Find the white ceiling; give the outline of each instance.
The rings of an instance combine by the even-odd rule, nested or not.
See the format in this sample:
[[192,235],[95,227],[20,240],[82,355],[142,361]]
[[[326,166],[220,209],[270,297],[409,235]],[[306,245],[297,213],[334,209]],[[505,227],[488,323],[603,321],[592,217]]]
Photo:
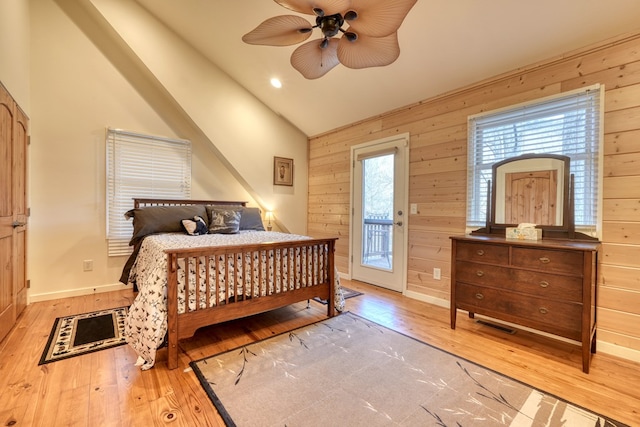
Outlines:
[[[640,0],[419,0],[409,13],[399,31],[401,54],[397,61],[386,67],[353,70],[340,65],[318,80],[307,80],[291,67],[289,57],[297,46],[275,47],[247,45],[240,38],[266,19],[277,15],[296,14],[268,0],[136,0],[144,7],[277,113],[311,136],[435,96],[466,85],[640,28]],[[268,84],[271,77],[278,77],[284,85],[279,91]],[[317,28],[312,37],[320,37]]]

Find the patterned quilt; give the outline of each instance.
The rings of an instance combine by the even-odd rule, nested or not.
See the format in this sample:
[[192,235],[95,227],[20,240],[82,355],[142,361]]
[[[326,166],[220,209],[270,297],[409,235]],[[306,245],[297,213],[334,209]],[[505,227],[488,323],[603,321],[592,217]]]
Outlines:
[[[156,351],[165,339],[167,328],[167,267],[165,250],[172,249],[235,245],[245,245],[258,243],[292,241],[310,239],[310,237],[298,235],[264,231],[243,231],[237,234],[210,234],[199,236],[192,236],[181,233],[172,233],[147,236],[144,240],[138,255],[131,269],[128,282],[137,284],[139,292],[130,308],[125,327],[126,340],[138,354],[138,364],[145,370],[151,368],[155,363]],[[179,313],[185,312],[185,300],[188,300],[188,307],[192,311],[197,303],[201,307],[206,303],[203,295],[198,303],[195,296],[195,268],[201,268],[199,277],[206,277],[202,264],[198,267],[190,264],[188,269],[191,286],[189,298],[185,298],[184,286],[179,287],[178,308]],[[336,270],[335,279],[335,307],[339,312],[344,309],[344,298]],[[179,284],[185,278],[185,263],[179,263],[178,268]],[[229,282],[228,297],[236,288],[235,283]],[[233,269],[233,265],[225,262],[216,267],[223,270],[227,265]],[[224,270],[208,272],[224,277]],[[219,289],[219,298],[224,300],[225,290]],[[210,304],[216,304],[218,299],[211,297]],[[249,265],[241,260],[237,260],[239,265]],[[244,292],[241,286],[237,288],[240,295]],[[284,283],[289,283],[289,278],[285,278]],[[268,282],[273,284],[273,277]],[[236,275],[228,275],[235,279]]]

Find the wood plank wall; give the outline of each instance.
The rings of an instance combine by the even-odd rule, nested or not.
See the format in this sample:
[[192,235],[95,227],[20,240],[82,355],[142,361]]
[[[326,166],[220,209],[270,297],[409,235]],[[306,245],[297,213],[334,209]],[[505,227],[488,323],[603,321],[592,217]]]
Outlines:
[[[409,237],[407,290],[432,298],[449,300],[450,272],[450,235],[465,233],[466,188],[467,116],[599,83],[605,85],[604,143],[603,242],[599,268],[598,340],[640,351],[640,32],[616,38],[511,72],[447,94],[377,116],[309,139],[309,201],[308,234],[319,237],[337,236],[336,265],[341,272],[348,273],[350,181],[350,146],[406,132],[410,132],[410,177],[409,202],[418,204],[418,214],[409,216]],[[441,268],[442,280],[433,280],[433,267]]]

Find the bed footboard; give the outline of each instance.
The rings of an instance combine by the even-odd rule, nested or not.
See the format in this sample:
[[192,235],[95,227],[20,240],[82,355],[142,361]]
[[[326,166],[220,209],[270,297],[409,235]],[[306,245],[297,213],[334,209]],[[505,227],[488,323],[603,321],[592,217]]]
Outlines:
[[168,365],[171,370],[178,366],[178,341],[192,336],[198,328],[252,315],[316,297],[328,300],[327,315],[332,318],[335,314],[334,299],[335,274],[334,253],[336,238],[314,239],[235,246],[167,250],[168,285],[167,289],[168,327]]

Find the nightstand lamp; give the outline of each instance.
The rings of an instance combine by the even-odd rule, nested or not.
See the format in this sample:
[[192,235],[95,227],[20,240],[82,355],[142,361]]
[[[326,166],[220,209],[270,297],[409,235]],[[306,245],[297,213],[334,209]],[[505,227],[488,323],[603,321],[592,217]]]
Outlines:
[[273,218],[273,212],[271,211],[267,211],[265,214],[265,218],[267,221],[267,230],[270,231],[272,230],[272,226],[271,221]]

